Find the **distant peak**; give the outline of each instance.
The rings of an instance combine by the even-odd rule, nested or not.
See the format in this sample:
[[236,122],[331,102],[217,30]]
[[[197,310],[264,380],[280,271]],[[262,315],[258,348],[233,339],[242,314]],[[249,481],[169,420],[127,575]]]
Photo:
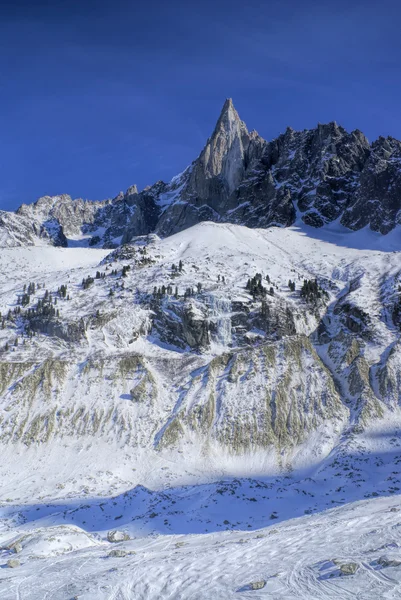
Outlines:
[[223,112],[226,110],[230,109],[230,108],[235,110],[234,107],[233,103],[232,98],[227,98],[224,103],[223,108]]
[[231,98],[227,98],[225,101],[221,111],[220,117],[219,121],[227,117],[230,117],[235,119],[236,120],[240,120],[239,116],[233,104],[233,102]]
[[247,129],[245,123],[242,122],[237,111],[234,106],[231,98],[227,98],[224,103],[214,131],[211,138],[222,135],[232,135],[240,130],[240,129],[247,133]]
[[139,193],[138,192],[137,186],[138,185],[134,184],[127,189],[126,194],[127,196],[131,195],[135,195]]

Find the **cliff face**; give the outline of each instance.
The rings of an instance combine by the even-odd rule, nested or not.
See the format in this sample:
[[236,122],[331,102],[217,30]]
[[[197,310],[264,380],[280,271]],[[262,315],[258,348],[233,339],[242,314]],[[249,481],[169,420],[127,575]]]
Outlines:
[[255,131],[249,132],[233,106],[232,99],[225,102],[215,128],[199,156],[187,169],[168,184],[160,181],[140,192],[133,186],[112,200],[93,202],[80,199],[73,200],[67,195],[40,198],[35,204],[21,206],[15,214],[0,212],[0,242],[2,246],[48,243],[64,246],[72,242],[111,248],[130,241],[136,236],[155,232],[164,237],[204,221],[229,222],[255,227],[289,226],[299,219],[314,227],[319,227],[338,219],[342,225],[354,230],[369,226],[373,230],[386,235],[400,222],[401,174],[401,143],[393,138],[380,138],[371,145],[359,129],[350,133],[334,122],[311,129],[297,132],[289,128],[275,140],[266,142]]

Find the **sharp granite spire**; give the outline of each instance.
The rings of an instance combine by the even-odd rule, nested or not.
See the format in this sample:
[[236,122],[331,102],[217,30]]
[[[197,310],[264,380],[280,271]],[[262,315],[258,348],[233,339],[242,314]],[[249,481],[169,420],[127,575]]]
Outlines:
[[223,106],[218,120],[214,131],[212,135],[212,138],[219,134],[220,132],[224,131],[228,135],[233,132],[238,130],[238,127],[242,129],[247,133],[247,129],[245,123],[241,121],[239,115],[234,106],[231,98],[227,98]]
[[230,194],[235,190],[243,178],[246,168],[246,156],[255,134],[250,135],[245,124],[240,118],[230,97],[225,102],[212,135],[207,142],[205,147],[196,162],[193,171],[192,182],[198,189],[204,197],[212,195],[216,189],[216,180],[210,186],[210,181],[219,176],[222,189]]

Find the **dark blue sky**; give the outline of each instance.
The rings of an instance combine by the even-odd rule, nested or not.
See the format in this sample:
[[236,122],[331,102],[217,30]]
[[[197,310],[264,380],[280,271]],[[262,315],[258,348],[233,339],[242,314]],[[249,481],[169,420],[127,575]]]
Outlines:
[[231,97],[243,120],[267,139],[275,137],[289,125],[297,129],[313,127],[318,122],[336,120],[348,129],[361,128],[371,141],[381,134],[401,138],[401,8],[399,0],[258,0],[141,0],[0,0],[0,209],[11,209],[46,194],[64,193],[91,199],[112,197],[135,182],[141,188],[160,179],[167,181],[187,166],[198,154],[212,130],[226,96]]

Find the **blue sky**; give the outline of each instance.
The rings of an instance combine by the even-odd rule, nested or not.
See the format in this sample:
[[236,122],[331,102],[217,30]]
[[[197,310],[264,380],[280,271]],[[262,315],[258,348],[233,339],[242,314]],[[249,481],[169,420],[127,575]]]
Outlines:
[[141,188],[160,179],[167,181],[197,157],[213,128],[226,97],[232,97],[242,119],[267,139],[273,139],[289,125],[298,130],[335,119],[348,129],[359,128],[372,140],[383,134],[401,138],[401,4],[394,0],[313,1],[309,0],[205,0],[198,2],[175,0],[51,0],[1,0],[0,17],[0,208],[9,210],[44,195],[63,193],[90,199],[110,198],[135,183]]

